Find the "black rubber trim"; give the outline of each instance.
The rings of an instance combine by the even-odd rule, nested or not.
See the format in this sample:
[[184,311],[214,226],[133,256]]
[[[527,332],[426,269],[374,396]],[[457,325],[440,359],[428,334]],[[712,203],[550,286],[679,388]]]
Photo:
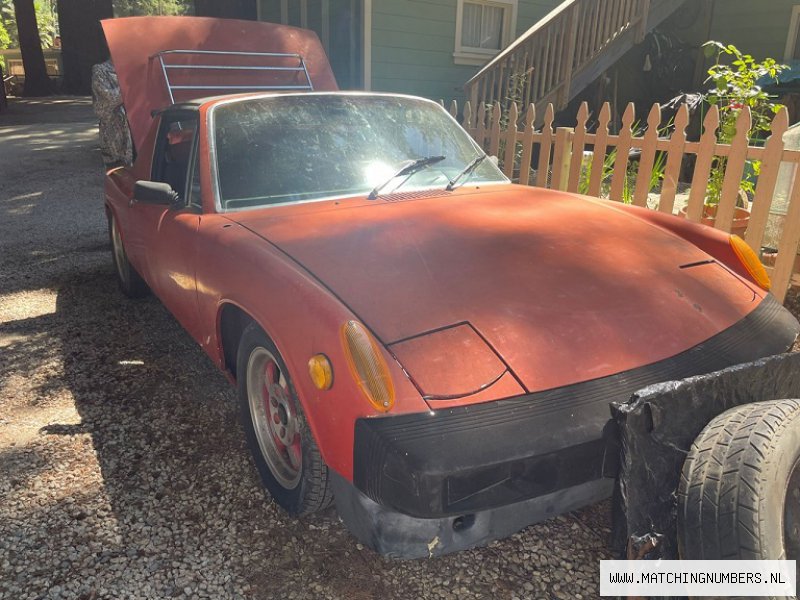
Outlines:
[[636,391],[651,384],[703,374],[786,351],[798,336],[800,323],[770,294],[752,312],[736,324],[699,345],[666,360],[607,377],[499,401],[414,414],[360,419],[355,424],[354,485],[371,499],[409,515],[430,518],[496,507],[541,495],[604,476],[615,476],[618,468],[618,437],[610,416],[609,403],[625,401]]

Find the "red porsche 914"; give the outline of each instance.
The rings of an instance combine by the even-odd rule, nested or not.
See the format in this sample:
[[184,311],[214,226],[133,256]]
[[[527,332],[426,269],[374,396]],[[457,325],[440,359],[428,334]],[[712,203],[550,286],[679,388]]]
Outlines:
[[[295,516],[307,514],[332,504],[355,535],[375,550],[398,557],[431,556],[474,546],[511,533],[526,525],[610,496],[625,463],[637,464],[635,454],[621,459],[620,432],[609,408],[649,385],[702,375],[786,352],[798,335],[798,322],[768,293],[768,280],[752,250],[737,237],[674,217],[589,197],[512,184],[458,123],[435,102],[409,96],[338,91],[320,43],[312,32],[270,24],[183,17],[115,19],[104,23],[136,150],[135,163],[107,172],[105,204],[119,285],[128,296],[153,292],[237,388],[244,428],[262,482],[276,503]],[[771,472],[785,484],[800,479],[795,463]],[[728,406],[721,405],[692,424],[698,432]],[[774,525],[784,549],[796,542],[780,533],[784,510]],[[678,464],[673,477],[701,477]],[[800,439],[783,445],[800,457]],[[694,409],[674,409],[689,423]],[[703,510],[701,498],[681,514]],[[630,500],[631,480],[620,491]]]

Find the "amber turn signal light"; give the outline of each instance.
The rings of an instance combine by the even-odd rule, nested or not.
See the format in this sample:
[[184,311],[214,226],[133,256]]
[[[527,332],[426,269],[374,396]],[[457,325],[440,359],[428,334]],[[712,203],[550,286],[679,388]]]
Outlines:
[[333,383],[333,371],[329,359],[323,354],[318,354],[311,357],[308,362],[309,375],[316,388],[323,391],[330,389]]
[[755,282],[764,290],[769,291],[771,286],[770,278],[758,256],[742,238],[736,235],[730,235],[730,244],[737,257]]
[[342,343],[352,376],[364,395],[376,410],[384,412],[390,410],[394,403],[395,395],[392,380],[386,363],[376,342],[363,325],[356,321],[347,321],[342,327],[341,331]]

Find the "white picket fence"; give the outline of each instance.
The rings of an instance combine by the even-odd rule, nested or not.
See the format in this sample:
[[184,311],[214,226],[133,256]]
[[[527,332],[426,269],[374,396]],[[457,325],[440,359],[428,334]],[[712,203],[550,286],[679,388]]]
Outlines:
[[[668,136],[658,134],[663,130],[660,105],[654,104],[647,117],[647,127],[641,135],[634,130],[635,112],[631,103],[624,112],[619,133],[610,134],[611,108],[606,102],[599,111],[597,128],[591,132],[586,128],[590,110],[585,102],[579,108],[575,127],[553,127],[554,113],[552,104],[548,105],[539,128],[533,126],[537,122],[535,106],[531,103],[523,116],[514,102],[505,116],[500,105],[471,107],[468,101],[464,106],[462,123],[467,132],[491,155],[496,155],[505,174],[519,183],[576,192],[582,187],[587,195],[600,196],[603,191],[613,201],[629,199],[633,204],[671,213],[675,210],[681,167],[686,156],[695,155],[695,164],[684,209],[686,218],[698,222],[705,218],[704,207],[709,179],[717,157],[727,157],[720,199],[712,225],[729,233],[734,223],[740,187],[748,161],[762,161],[744,240],[761,255],[780,166],[797,171],[800,151],[784,147],[783,136],[789,126],[787,110],[783,109],[773,118],[770,136],[763,146],[751,146],[748,139],[752,118],[749,108],[742,109],[737,117],[735,138],[728,144],[720,143],[716,137],[721,115],[713,105],[704,118],[702,135],[698,141],[687,141],[686,130],[690,113],[685,105],[678,110]],[[776,244],[777,253],[762,257],[771,276],[773,294],[783,301],[790,283],[800,284],[800,275],[794,273],[800,242],[800,178],[794,177]],[[660,192],[655,198],[651,191],[651,179],[655,162],[659,154],[665,154]],[[630,185],[630,152],[633,148],[640,151],[634,185]],[[452,115],[458,116],[458,107],[454,101],[449,108]]]

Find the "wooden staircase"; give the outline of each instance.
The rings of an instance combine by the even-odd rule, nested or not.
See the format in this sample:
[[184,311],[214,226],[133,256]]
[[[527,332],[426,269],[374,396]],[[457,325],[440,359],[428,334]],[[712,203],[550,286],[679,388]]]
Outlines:
[[564,108],[568,102],[617,61],[649,32],[681,6],[687,0],[566,0],[501,52],[465,84],[466,96],[474,108],[480,104],[506,103],[512,100],[524,106],[533,103],[540,115],[547,103],[552,103],[557,111]]

